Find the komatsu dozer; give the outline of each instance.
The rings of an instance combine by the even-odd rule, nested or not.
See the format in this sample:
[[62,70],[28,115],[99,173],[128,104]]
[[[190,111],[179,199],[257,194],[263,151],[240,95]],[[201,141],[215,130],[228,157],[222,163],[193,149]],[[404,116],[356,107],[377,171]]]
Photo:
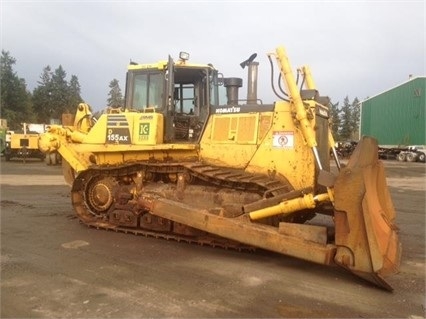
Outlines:
[[[151,64],[129,63],[127,75],[124,107],[110,108],[96,120],[92,115],[89,105],[83,103],[78,105],[74,120],[69,126],[51,126],[48,132],[40,136],[38,148],[47,153],[57,151],[62,155],[64,178],[71,186],[71,199],[75,212],[82,223],[93,227],[240,250],[263,249],[325,265],[339,265],[382,288],[393,290],[383,277],[399,271],[401,251],[395,220],[395,211],[387,186],[383,164],[378,159],[377,141],[370,137],[363,137],[345,167],[338,159],[329,125],[329,98],[319,95],[308,66],[297,69],[297,77],[293,72],[284,47],[279,47],[267,55],[272,65],[272,88],[279,100],[272,104],[265,104],[257,98],[258,66],[254,54],[240,65],[248,70],[247,99],[239,99],[238,92],[242,84],[242,78],[225,78],[210,64],[194,64],[189,62],[189,55],[182,52],[177,62],[171,58]],[[218,103],[221,90],[226,93],[227,103]],[[274,76],[274,66],[279,68],[278,76]]]

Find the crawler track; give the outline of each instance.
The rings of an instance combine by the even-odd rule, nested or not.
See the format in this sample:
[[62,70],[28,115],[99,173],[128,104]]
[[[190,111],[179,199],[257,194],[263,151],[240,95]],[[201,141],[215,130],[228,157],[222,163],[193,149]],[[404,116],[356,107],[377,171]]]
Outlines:
[[[179,189],[179,185],[176,186],[177,176],[184,176],[186,183],[192,187],[209,187],[232,193],[237,192],[242,197],[265,198],[287,193],[293,189],[287,181],[281,181],[257,174],[251,174],[241,170],[218,167],[199,163],[167,164],[137,164],[118,167],[99,167],[90,169],[79,174],[73,184],[71,195],[73,205],[77,215],[81,222],[90,227],[112,231],[185,242],[237,250],[253,251],[254,248],[234,241],[196,230],[188,226],[156,218],[150,215],[149,211],[143,210],[136,203],[137,197],[148,192],[155,192],[156,196],[165,196],[160,188],[166,186],[173,189]],[[141,222],[148,219],[150,223]],[[264,221],[269,224],[275,221]],[[172,192],[173,198],[176,192]]]

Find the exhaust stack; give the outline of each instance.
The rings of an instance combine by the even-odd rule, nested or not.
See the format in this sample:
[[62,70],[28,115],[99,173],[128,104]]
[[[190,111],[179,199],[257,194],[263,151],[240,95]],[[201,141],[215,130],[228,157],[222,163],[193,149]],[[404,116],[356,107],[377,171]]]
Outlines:
[[257,62],[250,62],[248,65],[248,79],[247,100],[247,104],[256,104],[257,102],[257,92],[258,72],[258,67],[259,63]]
[[247,104],[256,104],[257,102],[257,85],[258,71],[258,67],[259,63],[258,62],[254,62],[254,60],[257,56],[257,53],[254,53],[246,60],[239,64],[243,68],[245,68],[245,66],[248,66],[248,81],[247,100]]

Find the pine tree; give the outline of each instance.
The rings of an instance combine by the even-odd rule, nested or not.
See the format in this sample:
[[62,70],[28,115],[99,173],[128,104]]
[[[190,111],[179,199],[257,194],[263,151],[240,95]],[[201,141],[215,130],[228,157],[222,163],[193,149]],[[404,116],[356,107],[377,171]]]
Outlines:
[[51,117],[56,119],[60,119],[62,114],[69,108],[69,95],[68,84],[66,78],[66,73],[60,64],[59,66],[52,75],[52,99],[55,103],[51,113]]
[[34,121],[34,115],[31,100],[31,94],[27,91],[25,79],[19,77],[13,69],[14,64],[16,63],[16,59],[12,57],[8,51],[2,50],[0,61],[0,103],[1,117],[6,119],[10,128],[16,130],[22,127],[21,123],[28,123]]
[[339,131],[341,122],[340,118],[340,114],[341,110],[339,108],[339,102],[338,102],[335,104],[334,104],[330,102],[330,116],[331,128],[333,136],[336,141],[340,140]]
[[72,74],[71,79],[69,85],[69,106],[71,109],[67,111],[71,111],[70,112],[75,110],[78,104],[83,102],[83,100],[80,94],[81,94],[81,89],[77,76],[73,75]]
[[353,101],[351,105],[351,128],[352,138],[353,140],[357,140],[359,135],[359,131],[360,113],[360,106],[358,98],[356,97]]
[[349,102],[349,98],[350,97],[346,96],[343,103],[344,104],[341,110],[342,113],[341,118],[341,125],[339,133],[341,139],[344,140],[348,140],[351,138],[352,132],[352,112],[351,105]]
[[52,97],[52,73],[51,68],[48,64],[43,70],[43,72],[40,76],[40,80],[37,82],[38,86],[33,91],[33,103],[35,111],[37,115],[37,122],[42,123],[49,123],[50,118],[54,108],[54,103]]
[[116,108],[123,107],[124,105],[124,99],[120,88],[118,79],[114,79],[110,82],[109,86],[110,90],[108,94],[107,105],[109,107]]

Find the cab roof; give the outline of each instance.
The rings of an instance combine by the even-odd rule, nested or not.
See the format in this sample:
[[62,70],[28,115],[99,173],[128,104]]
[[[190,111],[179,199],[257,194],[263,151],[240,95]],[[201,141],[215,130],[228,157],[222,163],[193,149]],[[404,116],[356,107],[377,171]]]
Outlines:
[[[128,65],[128,70],[141,70],[152,69],[163,70],[167,68],[168,61],[164,60],[159,61],[155,63],[145,64],[138,64],[132,63]],[[202,64],[188,63],[188,61],[180,60],[178,60],[173,64],[178,67],[199,68],[208,68],[213,70],[215,69],[212,64]]]

